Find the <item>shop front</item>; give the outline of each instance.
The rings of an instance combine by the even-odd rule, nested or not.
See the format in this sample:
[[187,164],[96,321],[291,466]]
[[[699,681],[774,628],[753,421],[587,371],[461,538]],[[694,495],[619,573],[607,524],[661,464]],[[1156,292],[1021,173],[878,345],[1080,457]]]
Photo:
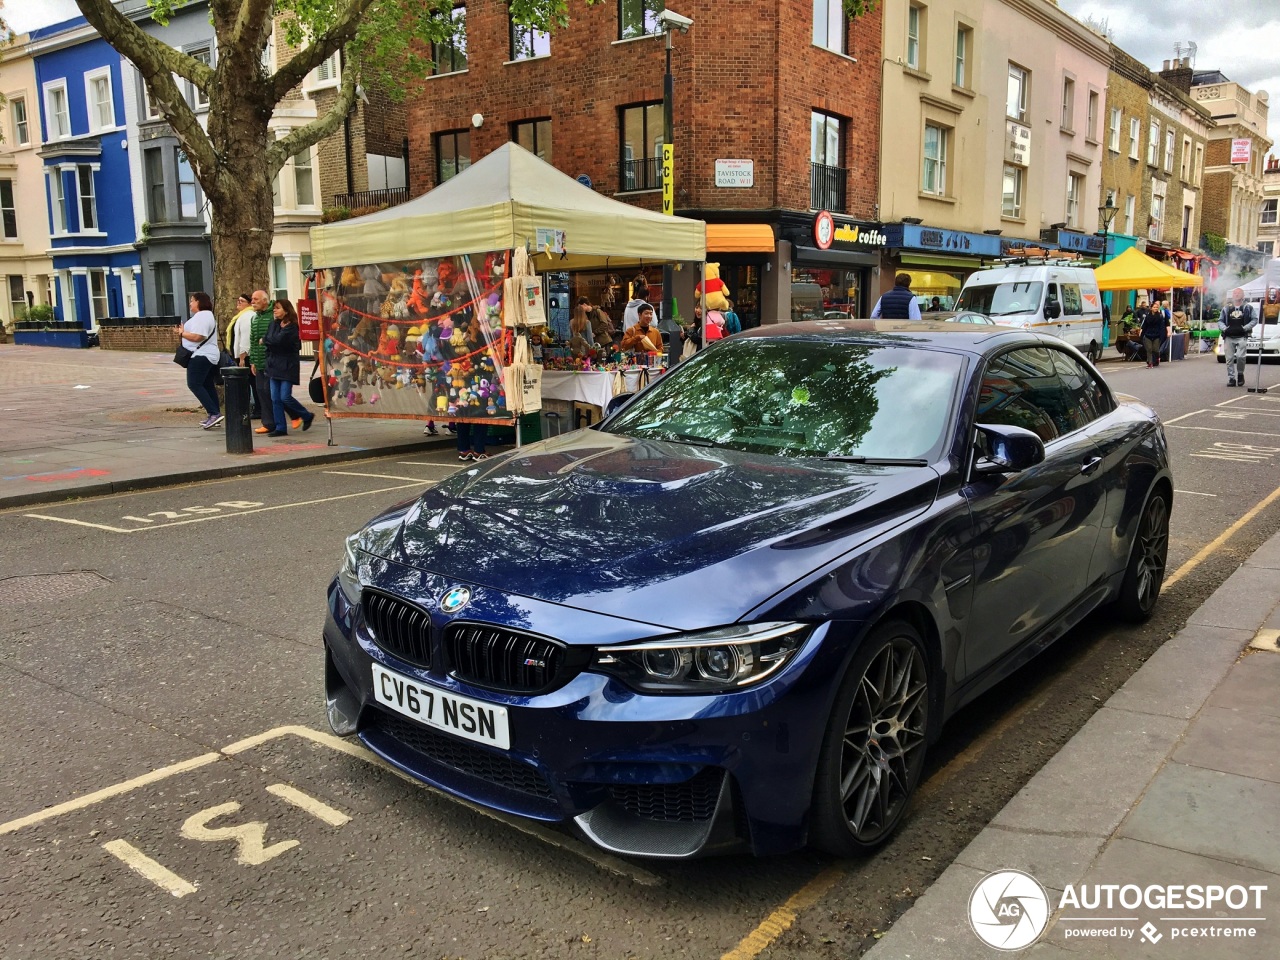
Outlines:
[[877,296],[892,286],[894,277],[901,272],[911,276],[911,289],[915,293],[923,311],[953,309],[963,283],[977,269],[1004,256],[1001,238],[995,235],[952,230],[918,224],[888,224],[883,228],[887,243],[881,289],[876,292]]
[[797,321],[819,318],[828,313],[843,313],[855,317],[868,317],[874,300],[872,292],[874,270],[880,265],[882,252],[888,240],[880,223],[860,221],[820,211],[809,215],[783,213],[780,224],[781,238],[789,244],[790,259],[782,264],[784,271],[789,273],[790,297],[790,319]]
[[727,285],[730,299],[744,329],[759,326],[763,318],[763,279],[765,274],[771,271],[777,248],[773,225],[765,223],[719,223],[707,222],[707,257],[709,262],[719,263],[721,280]]

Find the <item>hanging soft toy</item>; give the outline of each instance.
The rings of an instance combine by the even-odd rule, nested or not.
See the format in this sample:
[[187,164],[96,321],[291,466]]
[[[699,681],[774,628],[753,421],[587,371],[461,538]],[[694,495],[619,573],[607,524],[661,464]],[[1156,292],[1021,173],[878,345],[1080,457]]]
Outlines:
[[466,333],[461,326],[454,328],[450,336],[449,341],[454,350],[454,355],[458,356],[467,352],[468,348],[468,343]]
[[367,317],[360,321],[356,327],[351,343],[354,348],[363,353],[372,353],[379,341],[378,324],[374,319]]
[[382,280],[380,272],[376,266],[371,265],[360,268],[359,275],[363,284],[363,293],[368,296],[383,296],[387,291],[387,287]]
[[458,272],[456,267],[452,261],[446,260],[439,263],[437,269],[437,280],[439,288],[447,293],[451,293],[458,276]]
[[399,353],[401,339],[400,330],[395,324],[388,324],[383,332],[378,345],[377,353],[382,357],[391,358]]
[[349,266],[343,269],[340,282],[343,287],[354,289],[362,288],[363,280],[359,271],[355,267]]
[[422,281],[423,271],[419,268],[414,274],[412,293],[409,299],[409,305],[417,314],[427,314],[429,306],[430,297],[428,288],[424,286]]
[[435,331],[435,325],[430,325],[423,333],[418,345],[418,350],[424,362],[441,362],[445,359],[440,348],[440,342]]
[[705,288],[705,299],[707,310],[728,311],[728,298],[729,288],[720,277],[720,263],[707,262],[705,266],[705,279],[695,287],[695,297],[701,297]]

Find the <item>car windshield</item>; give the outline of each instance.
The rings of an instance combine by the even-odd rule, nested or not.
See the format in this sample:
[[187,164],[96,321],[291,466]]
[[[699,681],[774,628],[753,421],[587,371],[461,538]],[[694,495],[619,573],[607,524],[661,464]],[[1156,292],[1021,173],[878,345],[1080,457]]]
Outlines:
[[602,428],[611,433],[796,457],[829,457],[896,461],[934,458],[947,430],[965,361],[962,355],[899,345],[865,345],[814,338],[751,337],[727,341],[675,367],[628,405]]
[[1036,311],[1040,303],[1043,284],[1039,282],[1010,282],[995,284],[969,286],[962,291],[956,309],[960,311],[970,311],[992,317],[1011,315]]

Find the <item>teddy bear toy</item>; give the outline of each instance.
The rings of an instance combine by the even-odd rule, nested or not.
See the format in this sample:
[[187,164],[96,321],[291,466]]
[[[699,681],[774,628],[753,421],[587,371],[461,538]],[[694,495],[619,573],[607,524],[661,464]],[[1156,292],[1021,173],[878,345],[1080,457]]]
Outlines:
[[705,289],[705,302],[708,310],[724,311],[728,309],[728,298],[729,288],[720,277],[720,264],[708,261],[705,265],[705,276],[704,281],[695,287],[695,297],[701,297]]
[[358,272],[361,279],[363,292],[367,296],[383,296],[387,291],[387,287],[378,268],[374,266],[365,266]]
[[395,324],[388,324],[383,332],[378,345],[377,353],[382,356],[390,358],[399,353],[401,340],[400,330]]
[[362,286],[363,281],[359,271],[354,267],[348,266],[343,269],[341,276],[340,282],[343,287],[355,289]]
[[430,327],[422,335],[418,344],[418,350],[424,362],[433,363],[443,362],[444,358],[440,348],[440,342],[434,331],[434,327]]
[[441,414],[446,413],[448,402],[448,397],[444,394],[440,394],[435,397],[436,411]]
[[449,341],[455,352],[455,356],[467,352],[467,337],[465,331],[459,326],[454,328],[450,336]]

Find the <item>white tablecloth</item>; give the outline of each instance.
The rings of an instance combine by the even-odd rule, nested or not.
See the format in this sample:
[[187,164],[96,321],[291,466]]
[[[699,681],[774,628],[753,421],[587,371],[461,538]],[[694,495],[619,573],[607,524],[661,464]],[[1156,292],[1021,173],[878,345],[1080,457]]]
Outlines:
[[544,370],[542,381],[542,395],[544,399],[553,399],[565,401],[574,401],[593,404],[602,408],[607,405],[613,396],[614,373],[601,371],[584,372]]

